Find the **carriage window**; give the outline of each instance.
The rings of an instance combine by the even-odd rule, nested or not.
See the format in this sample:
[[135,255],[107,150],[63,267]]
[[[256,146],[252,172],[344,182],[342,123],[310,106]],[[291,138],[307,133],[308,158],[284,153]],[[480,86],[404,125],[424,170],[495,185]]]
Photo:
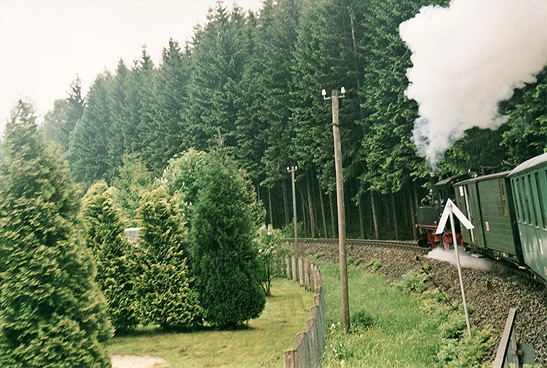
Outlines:
[[536,225],[534,226],[538,226],[537,214],[536,209],[536,204],[534,199],[533,190],[534,184],[532,180],[531,174],[528,174],[527,179],[527,191],[529,204],[531,213],[530,222],[530,223]]
[[524,222],[527,223],[531,223],[531,219],[529,205],[528,193],[527,191],[526,178],[524,175],[521,179],[521,193],[523,197],[522,203],[523,205],[523,210]]
[[499,180],[499,185],[500,193],[502,208],[504,216],[507,216],[508,214],[506,207],[506,198],[504,190],[504,185],[503,180]]
[[517,220],[522,222],[523,220],[521,216],[521,206],[519,188],[519,179],[517,178],[512,182],[514,190],[513,193],[514,193],[516,214],[517,214]]
[[538,220],[539,226],[543,227],[543,228],[547,227],[546,224],[547,219],[546,221],[545,214],[546,216],[543,200],[542,188],[540,184],[539,174],[537,171],[535,174],[535,180],[536,188],[538,196],[539,207]]

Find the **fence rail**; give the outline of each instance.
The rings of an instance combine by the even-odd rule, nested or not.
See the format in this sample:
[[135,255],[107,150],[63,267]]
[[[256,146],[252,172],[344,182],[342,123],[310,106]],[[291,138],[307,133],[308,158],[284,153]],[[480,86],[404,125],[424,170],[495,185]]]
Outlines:
[[296,335],[296,349],[292,349],[284,351],[284,368],[310,368],[321,367],[325,342],[325,325],[324,318],[325,314],[324,295],[321,274],[317,266],[306,259],[293,256],[291,258],[287,257],[286,262],[286,268],[287,278],[292,279],[297,282],[307,290],[315,293],[314,298],[314,303],[310,310],[311,317],[306,322],[306,331],[300,332]]

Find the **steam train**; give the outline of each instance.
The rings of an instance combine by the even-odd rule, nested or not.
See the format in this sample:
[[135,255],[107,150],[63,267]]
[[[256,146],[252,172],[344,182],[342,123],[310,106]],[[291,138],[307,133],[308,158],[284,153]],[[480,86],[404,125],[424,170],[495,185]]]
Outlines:
[[[496,259],[504,259],[530,271],[547,284],[547,152],[520,164],[512,170],[483,176],[459,175],[437,182],[433,187],[432,204],[417,208],[416,225],[420,232],[419,245],[449,248],[455,242],[477,253],[489,256]],[[471,231],[456,225],[455,235],[446,230],[440,237],[434,234],[445,202],[449,197],[475,226]]]

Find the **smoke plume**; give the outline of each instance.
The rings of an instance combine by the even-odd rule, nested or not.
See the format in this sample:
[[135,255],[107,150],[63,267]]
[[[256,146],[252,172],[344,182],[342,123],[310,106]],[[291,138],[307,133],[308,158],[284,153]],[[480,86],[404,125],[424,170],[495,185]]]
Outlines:
[[406,71],[410,83],[406,92],[407,97],[418,101],[420,117],[415,122],[413,139],[419,153],[426,158],[432,168],[436,168],[436,162],[454,141],[462,137],[465,130],[474,127],[495,129],[505,122],[506,118],[498,114],[498,102],[511,98],[514,89],[535,81],[534,74],[539,72],[547,63],[547,0],[452,0],[448,8],[433,6],[423,7],[416,16],[400,25],[400,35],[412,52],[411,60],[414,66]]
[[[497,269],[497,265],[491,260],[486,258],[477,258],[473,257],[469,254],[460,246],[459,250],[460,263],[462,268],[472,268],[482,270],[492,271]],[[435,248],[426,255],[426,258],[436,259],[441,261],[448,262],[454,265],[457,265],[457,262],[455,252],[453,249],[449,250],[445,250],[441,248]]]

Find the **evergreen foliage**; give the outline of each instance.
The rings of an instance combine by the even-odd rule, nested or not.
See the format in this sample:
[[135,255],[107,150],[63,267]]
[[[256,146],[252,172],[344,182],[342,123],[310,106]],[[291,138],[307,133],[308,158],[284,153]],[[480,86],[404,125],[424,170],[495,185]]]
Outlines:
[[142,190],[149,189],[153,186],[153,180],[152,176],[140,158],[140,155],[134,153],[132,154],[125,154],[123,158],[123,166],[118,169],[118,176],[113,181],[113,186],[117,189],[114,194],[114,200],[120,208],[122,217],[122,221],[126,226],[131,227],[137,226],[137,210],[140,205],[140,197],[139,195]]
[[265,307],[265,296],[260,284],[257,259],[252,245],[253,235],[253,223],[250,206],[244,199],[247,195],[245,182],[232,163],[222,161],[217,158],[208,165],[199,181],[200,185],[199,199],[192,218],[191,234],[193,243],[192,256],[201,306],[205,320],[216,326],[231,328],[237,327],[252,318],[258,317]]
[[76,124],[83,115],[85,105],[82,93],[81,80],[77,77],[71,84],[69,94],[66,99],[54,101],[54,109],[45,115],[44,120],[40,128],[47,140],[57,143],[65,155],[69,148],[70,136]]
[[507,125],[509,129],[503,133],[502,146],[507,149],[508,160],[514,164],[517,164],[537,155],[547,152],[547,66],[537,75],[537,82],[527,85],[517,92],[515,96],[512,100],[513,106],[509,107]]
[[70,138],[70,144],[67,158],[76,180],[81,183],[87,188],[95,182],[101,179],[106,179],[108,173],[110,169],[109,160],[108,140],[111,139],[111,130],[113,117],[110,110],[108,90],[113,78],[108,72],[97,77],[87,96],[87,108],[85,109],[82,117],[76,124]]
[[284,275],[285,269],[285,258],[292,253],[292,249],[290,245],[285,242],[283,234],[281,230],[275,229],[270,225],[264,225],[257,230],[257,235],[254,241],[255,249],[260,267],[261,284],[266,296],[271,296],[271,283],[274,277],[280,277]]
[[160,176],[170,160],[176,153],[180,152],[185,134],[183,128],[183,118],[185,107],[188,103],[188,85],[190,77],[190,58],[188,49],[183,52],[176,41],[169,40],[168,47],[163,50],[161,66],[156,73],[153,82],[153,93],[154,97],[151,102],[152,121],[148,129],[146,142],[142,155],[147,158],[151,170],[156,176]]
[[82,245],[75,228],[78,205],[76,188],[71,180],[65,163],[60,160],[58,152],[54,152],[41,141],[32,108],[28,103],[20,101],[13,111],[6,129],[4,145],[7,162],[0,167],[0,257],[2,261],[0,265],[0,366],[17,368],[100,367],[110,367],[110,360],[102,345],[111,337],[112,331],[106,312],[106,304],[94,280],[95,275],[94,262],[88,250]]
[[[268,222],[278,228],[289,223],[291,214],[288,166],[297,165],[298,217],[307,236],[328,232],[327,217],[331,220],[330,228],[335,232],[334,190],[335,186],[330,102],[321,99],[321,88],[328,92],[346,87],[345,98],[340,100],[340,117],[345,188],[346,195],[355,206],[347,206],[348,236],[372,235],[393,237],[393,230],[399,229],[402,237],[412,238],[413,208],[427,192],[429,177],[424,160],[417,155],[411,139],[418,106],[403,94],[409,84],[405,73],[411,65],[410,52],[399,37],[398,24],[415,16],[423,5],[447,5],[448,0],[371,0],[366,2],[355,0],[265,0],[259,13],[246,13],[239,7],[228,9],[221,1],[210,11],[205,25],[196,27],[193,39],[181,48],[173,39],[164,48],[161,63],[155,67],[146,51],[129,68],[122,60],[115,71],[100,75],[91,88],[85,105],[74,89],[66,101],[60,101],[46,120],[44,133],[61,144],[73,121],[67,157],[77,180],[86,188],[99,179],[109,182],[124,174],[120,172],[124,155],[139,155],[145,168],[158,178],[175,154],[191,149],[208,152],[222,139],[225,152],[244,169],[258,197],[268,205]],[[471,169],[484,173],[508,168],[545,151],[545,74],[543,70],[536,81],[516,91],[511,99],[502,103],[500,111],[509,117],[507,123],[495,132],[472,129],[446,153],[444,162],[439,163],[440,175],[446,176]],[[83,107],[80,120],[68,119],[69,101],[79,101]],[[406,203],[392,211],[392,202]]]
[[142,270],[138,279],[137,294],[143,323],[159,324],[163,329],[175,329],[188,328],[201,323],[200,311],[197,294],[190,287],[193,281],[187,265],[187,258],[189,242],[182,212],[179,207],[180,200],[175,196],[171,197],[164,185],[153,190],[142,192],[142,198],[141,205],[138,210],[140,225],[140,234],[139,247],[141,251],[138,258]]
[[191,220],[194,206],[193,205],[197,203],[199,187],[199,180],[210,160],[210,155],[205,152],[189,149],[171,159],[167,167],[164,171],[161,181],[172,195],[178,195],[181,201],[181,206],[188,224],[191,225]]
[[110,187],[103,181],[99,181],[89,188],[82,200],[82,208],[81,215],[86,243],[94,256],[97,267],[97,274],[96,279],[108,303],[108,313],[111,321],[116,331],[122,333],[134,329],[138,323],[134,290],[136,276],[135,254],[133,248],[125,238],[124,229],[119,212],[114,202],[115,188]]

